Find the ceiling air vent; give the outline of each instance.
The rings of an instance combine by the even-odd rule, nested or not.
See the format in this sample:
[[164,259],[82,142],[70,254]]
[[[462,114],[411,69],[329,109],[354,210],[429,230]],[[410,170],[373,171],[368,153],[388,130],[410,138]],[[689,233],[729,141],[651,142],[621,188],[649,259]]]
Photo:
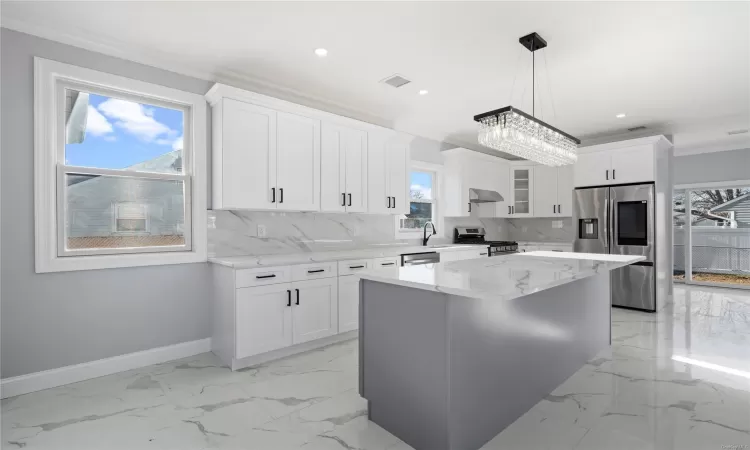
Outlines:
[[628,129],[629,132],[640,131],[644,130],[648,127],[644,126],[635,126],[637,127],[629,128]]
[[411,81],[400,75],[395,74],[380,81],[397,89],[398,88],[401,87],[411,82]]
[[727,134],[729,135],[733,135],[742,134],[750,132],[750,130],[748,129],[739,129],[737,130],[728,131]]

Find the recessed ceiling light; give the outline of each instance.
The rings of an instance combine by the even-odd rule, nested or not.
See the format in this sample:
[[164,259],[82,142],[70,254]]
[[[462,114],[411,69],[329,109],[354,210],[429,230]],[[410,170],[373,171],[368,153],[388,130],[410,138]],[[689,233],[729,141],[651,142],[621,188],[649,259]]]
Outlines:
[[626,116],[626,114],[622,113],[618,114],[617,113],[616,118],[625,118]]
[[419,93],[419,95],[427,95],[428,93],[428,91],[426,90],[420,90]]
[[315,49],[315,54],[320,57],[324,57],[327,55],[328,51],[324,48],[319,48]]

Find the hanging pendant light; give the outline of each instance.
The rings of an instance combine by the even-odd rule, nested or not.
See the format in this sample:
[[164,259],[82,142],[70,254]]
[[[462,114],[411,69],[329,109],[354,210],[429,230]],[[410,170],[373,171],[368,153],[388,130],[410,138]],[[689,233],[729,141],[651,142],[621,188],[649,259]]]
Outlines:
[[577,157],[576,150],[580,140],[558,129],[535,117],[535,63],[534,52],[547,46],[547,42],[535,32],[519,39],[520,43],[532,53],[532,116],[512,106],[509,106],[474,116],[474,120],[479,123],[478,142],[483,145],[488,147],[549,166],[558,166],[576,163]]

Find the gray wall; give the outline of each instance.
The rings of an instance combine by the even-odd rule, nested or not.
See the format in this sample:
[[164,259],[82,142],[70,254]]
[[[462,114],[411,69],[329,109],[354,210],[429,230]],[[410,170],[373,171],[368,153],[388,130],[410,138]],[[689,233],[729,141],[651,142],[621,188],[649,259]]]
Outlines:
[[34,273],[33,162],[33,55],[201,94],[208,90],[211,83],[19,33],[2,28],[1,43],[1,149],[0,182],[2,223],[0,235],[2,279],[0,311],[1,366],[3,378],[209,337],[210,332],[209,271],[206,264],[194,264],[38,274]]
[[708,153],[686,156],[679,156],[674,158],[674,185],[741,180],[750,180],[750,149],[743,149],[723,152]]

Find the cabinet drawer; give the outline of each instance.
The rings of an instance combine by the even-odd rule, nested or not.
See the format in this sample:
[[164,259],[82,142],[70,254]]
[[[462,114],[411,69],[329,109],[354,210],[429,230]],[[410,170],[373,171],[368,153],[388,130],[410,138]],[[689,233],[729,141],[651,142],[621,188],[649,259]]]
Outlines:
[[313,279],[337,277],[337,269],[336,262],[323,262],[321,263],[315,263],[300,265],[296,265],[291,267],[292,277],[292,281],[301,281]]
[[354,260],[342,261],[338,262],[338,272],[339,276],[351,275],[364,270],[368,269],[372,267],[372,260],[368,259],[360,259]]
[[400,266],[400,257],[397,256],[393,257],[386,257],[376,258],[372,260],[373,268],[391,268]]
[[260,286],[282,283],[291,281],[291,266],[282,266],[280,267],[258,268],[236,270],[235,282],[237,288]]

